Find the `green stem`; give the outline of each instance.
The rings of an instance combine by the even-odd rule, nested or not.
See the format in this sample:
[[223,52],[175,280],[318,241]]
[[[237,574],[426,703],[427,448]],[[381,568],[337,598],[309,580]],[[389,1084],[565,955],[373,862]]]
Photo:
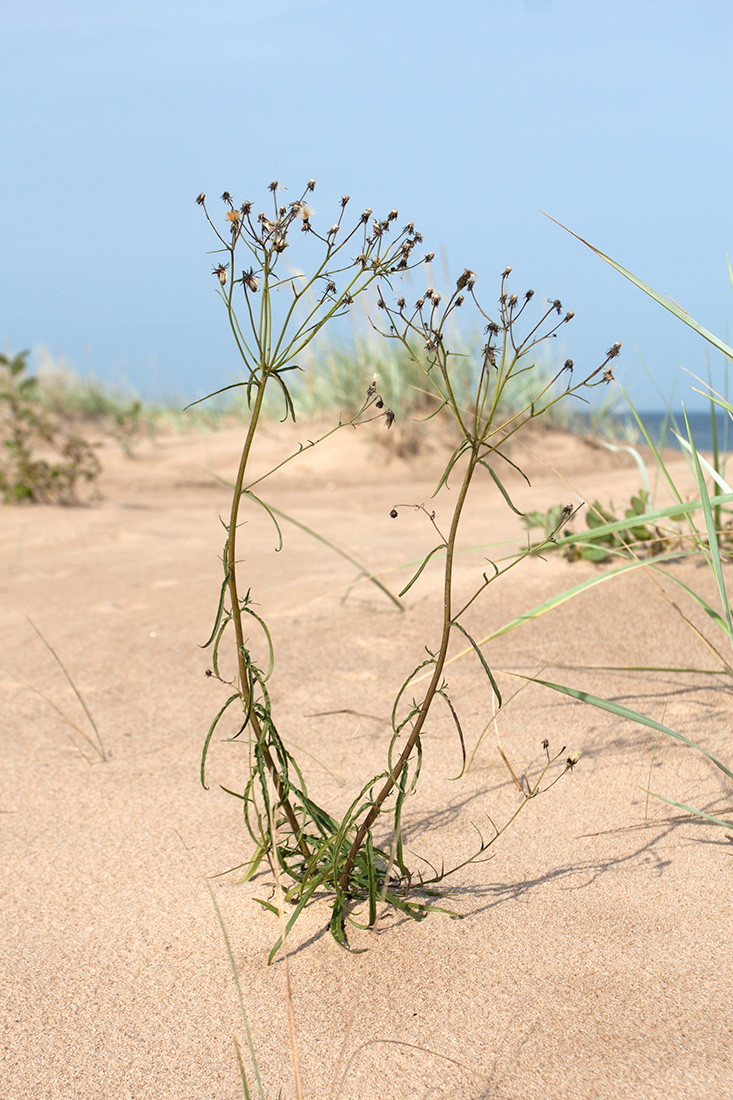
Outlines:
[[363,822],[358,829],[339,878],[339,886],[344,892],[348,891],[350,875],[356,859],[371,827],[378,816],[385,801],[395,786],[418,741],[427,718],[430,707],[440,685],[447,654],[452,626],[452,599],[453,567],[458,526],[471,481],[478,462],[477,444],[474,444],[455,507],[450,530],[446,545],[446,558],[444,576],[444,594],[443,625],[440,649],[436,658],[434,671],[411,733],[401,753]]

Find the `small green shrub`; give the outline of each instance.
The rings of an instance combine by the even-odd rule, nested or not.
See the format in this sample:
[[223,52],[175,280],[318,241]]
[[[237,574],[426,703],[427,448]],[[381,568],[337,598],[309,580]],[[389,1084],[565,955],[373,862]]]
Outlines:
[[0,353],[0,434],[3,449],[0,458],[0,492],[6,503],[29,502],[70,504],[78,502],[78,483],[92,483],[101,471],[101,465],[92,445],[86,440],[72,431],[66,431],[58,420],[46,411],[39,400],[37,379],[28,373],[27,352],[23,351],[12,358]]

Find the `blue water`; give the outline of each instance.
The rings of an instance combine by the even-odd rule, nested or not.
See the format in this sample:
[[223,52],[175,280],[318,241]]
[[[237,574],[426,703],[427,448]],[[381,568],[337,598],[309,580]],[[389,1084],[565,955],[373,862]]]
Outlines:
[[[676,414],[671,418],[663,411],[640,411],[639,415],[654,445],[675,449],[682,449],[673,433],[673,428],[686,440],[687,434],[684,417]],[[709,411],[703,412],[688,412],[688,419],[694,445],[698,451],[713,452],[713,428]],[[645,441],[633,417],[630,413],[610,417],[609,436],[615,435],[622,441],[627,441],[627,431],[630,436],[629,442],[637,442],[640,446],[645,446]],[[728,414],[718,408],[716,415],[717,447],[720,453],[733,451],[733,422]],[[602,434],[597,423],[595,429],[596,434]]]

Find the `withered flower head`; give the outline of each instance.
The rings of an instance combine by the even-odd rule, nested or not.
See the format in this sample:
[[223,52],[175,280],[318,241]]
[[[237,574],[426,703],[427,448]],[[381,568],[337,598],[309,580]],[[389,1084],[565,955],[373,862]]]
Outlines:
[[331,236],[336,234],[338,232],[339,228],[338,224],[334,224],[329,230],[327,234],[327,236]]
[[328,282],[326,289],[327,293],[334,294],[336,293],[336,285],[332,280]]
[[232,200],[229,192],[225,191],[221,196],[221,200],[227,203],[232,204]]
[[388,216],[388,221],[395,221],[398,217],[398,213],[397,209],[392,209]]
[[367,392],[366,396],[369,397],[373,396],[376,392],[378,384],[379,378],[378,374],[374,373],[370,382]]
[[281,253],[288,247],[288,243],[285,237],[281,236],[282,237],[278,238],[274,246],[274,252]]
[[308,182],[307,186],[307,190],[312,192],[315,189],[316,183],[315,179],[310,179]]
[[365,224],[369,219],[372,214],[372,210],[370,208],[366,208],[362,213],[360,221]]
[[486,325],[485,332],[490,334],[494,336],[498,335],[500,330],[498,324],[492,321]]
[[269,185],[268,189],[272,192],[276,192],[278,188],[278,182],[277,180],[273,180]]
[[399,297],[397,300],[397,306],[400,311],[404,310],[406,303],[404,297]]
[[559,299],[555,299],[555,300],[551,302],[552,308],[556,311],[558,315],[561,313],[562,307],[561,301]]
[[381,410],[384,406],[384,401],[382,397],[381,396],[377,396],[377,398],[375,402],[376,407]]
[[579,752],[574,753],[567,757],[566,762],[566,767],[572,771],[577,764],[582,754],[580,750]]
[[602,382],[609,383],[614,380],[613,370],[610,368],[602,375]]
[[246,216],[250,214],[252,205],[250,201],[245,201],[242,205],[240,209],[243,216]]
[[549,741],[546,737],[542,742],[542,747],[546,752],[549,748]]
[[464,303],[464,299],[465,300],[463,295],[460,295],[456,298],[455,303],[456,307],[460,307]]
[[564,321],[564,322],[568,322],[573,319],[574,315],[574,311],[568,311],[565,316]]
[[254,276],[254,272],[252,268],[247,271],[243,271],[242,278],[244,286],[252,292],[255,293],[258,289],[258,279]]
[[221,286],[225,285],[227,281],[227,269],[228,265],[219,264],[214,266],[212,272],[214,274],[218,277]]
[[410,222],[403,228],[402,233],[405,234],[414,234],[414,223]]
[[424,306],[425,302],[424,298],[419,298],[416,303],[416,308],[417,310],[421,310]]
[[354,300],[353,296],[347,293],[342,300],[343,304],[348,305],[353,304]]
[[359,264],[363,269],[367,264],[366,257],[363,253],[357,256],[354,262],[355,264]]
[[341,199],[341,205],[343,209],[348,203],[350,199],[350,195],[344,195]]
[[518,302],[518,298],[516,294],[511,294],[508,300],[509,306],[512,308],[516,307]]
[[440,293],[434,291],[432,300],[435,308],[440,302],[442,297]]
[[203,205],[205,202],[205,192],[204,194],[203,192],[198,195],[196,199],[196,203],[199,205]]
[[299,215],[304,221],[309,220],[312,215],[313,210],[304,204],[299,207]]
[[239,209],[233,209],[225,213],[225,218],[229,221],[235,226],[239,220],[241,213]]
[[384,414],[386,425],[389,430],[394,422],[395,418],[395,414],[392,409],[387,409]]
[[283,205],[281,205],[279,209],[279,214],[280,218],[284,218],[287,212],[287,208]]
[[433,288],[428,288],[425,293],[424,297],[428,300],[432,301],[434,296],[434,292]]
[[393,517],[393,519],[398,517],[398,512],[396,508],[393,508],[390,512],[389,514],[392,519]]
[[535,293],[533,289],[529,289],[529,290],[525,292],[525,300],[527,301],[531,300]]
[[475,273],[468,269],[464,269],[464,271],[457,281],[456,285],[456,289],[460,291],[466,287],[470,279],[475,277]]
[[572,359],[567,359],[564,364],[564,369],[572,373],[574,364]]
[[507,266],[504,270],[502,274],[502,278],[507,278],[510,274],[512,270],[511,266]]
[[614,358],[618,356],[620,352],[621,346],[621,342],[615,342],[609,350],[607,354],[607,358]]
[[425,256],[424,261],[426,263],[432,263],[432,260],[433,262],[435,256],[434,252],[430,252]]

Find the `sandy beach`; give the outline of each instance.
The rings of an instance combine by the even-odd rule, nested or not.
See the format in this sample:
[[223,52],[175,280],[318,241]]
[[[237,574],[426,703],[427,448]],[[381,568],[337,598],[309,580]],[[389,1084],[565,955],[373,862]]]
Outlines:
[[[228,489],[236,469],[242,428],[161,437],[141,445],[132,459],[105,443],[99,500],[82,507],[0,508],[2,912],[2,1096],[9,1100],[231,1100],[242,1095],[232,1038],[246,1046],[231,969],[206,882],[213,888],[231,938],[266,1098],[294,1097],[283,955],[266,965],[279,925],[254,899],[272,897],[269,875],[244,885],[227,872],[252,854],[238,802],[220,787],[241,788],[246,748],[216,737],[208,760],[208,792],[197,774],[205,731],[227,696],[204,649],[218,603]],[[498,719],[502,745],[517,774],[537,774],[546,737],[552,751],[582,752],[578,766],[526,809],[493,848],[491,861],[465,867],[446,883],[448,909],[417,924],[387,910],[374,931],[353,929],[349,954],[328,935],[325,899],[305,909],[287,943],[305,1096],[311,1100],[691,1100],[733,1098],[731,834],[646,795],[645,788],[716,815],[731,810],[731,782],[701,755],[668,737],[530,684]],[[393,693],[440,634],[441,568],[436,561],[408,594],[403,614],[347,561],[287,522],[282,552],[269,517],[248,507],[242,535],[242,578],[271,627],[277,659],[270,689],[280,731],[302,764],[314,799],[342,811],[369,776],[384,768]],[[679,731],[727,763],[733,763],[730,679],[706,673],[609,671],[607,666],[716,667],[714,658],[656,587],[650,570],[639,569],[595,588],[484,647],[506,698],[525,683],[511,673],[539,676],[613,699]],[[427,517],[406,507],[392,520],[392,506],[429,502],[443,458],[436,450],[405,459],[387,450],[373,426],[340,434],[286,467],[261,489],[266,500],[358,557],[397,592],[436,539]],[[461,862],[474,848],[477,833],[509,818],[519,797],[490,727],[469,772],[458,781],[461,753],[451,715],[438,711],[426,735],[422,782],[406,808],[405,841],[412,862]],[[640,484],[634,462],[560,433],[534,438],[513,455],[530,473],[531,487],[510,472],[506,480],[518,508],[544,510],[573,496],[551,466],[584,498],[623,509]],[[553,555],[528,560],[494,585],[469,613],[472,632],[481,638],[553,595],[598,574],[598,566]],[[457,593],[471,595],[490,556],[504,556],[526,542],[526,532],[488,477],[478,486],[462,527]],[[491,699],[479,662],[470,655],[449,665],[448,676],[470,748],[491,721]],[[272,424],[263,432],[253,461],[262,471],[316,429]],[[77,700],[32,623],[62,659],[97,723],[108,759],[103,762],[81,735],[91,732]],[[714,578],[703,565],[682,560],[666,567],[718,608]],[[709,638],[723,637],[678,586],[666,583],[671,597]],[[685,461],[678,455],[670,468],[692,494]]]

